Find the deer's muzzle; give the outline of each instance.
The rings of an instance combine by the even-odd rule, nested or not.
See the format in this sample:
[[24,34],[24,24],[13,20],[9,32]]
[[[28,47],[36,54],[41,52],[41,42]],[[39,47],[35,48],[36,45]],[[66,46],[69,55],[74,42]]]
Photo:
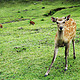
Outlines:
[[59,30],[62,31],[63,29],[63,27],[59,27]]

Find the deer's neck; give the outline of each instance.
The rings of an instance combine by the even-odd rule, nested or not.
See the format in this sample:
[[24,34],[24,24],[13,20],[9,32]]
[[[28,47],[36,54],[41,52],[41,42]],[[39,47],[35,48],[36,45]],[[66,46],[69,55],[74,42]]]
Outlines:
[[58,39],[63,40],[63,37],[64,31],[58,31]]

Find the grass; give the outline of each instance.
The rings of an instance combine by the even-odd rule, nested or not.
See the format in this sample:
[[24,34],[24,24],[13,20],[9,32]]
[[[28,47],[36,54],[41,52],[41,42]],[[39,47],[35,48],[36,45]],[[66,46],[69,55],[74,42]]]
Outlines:
[[[75,42],[76,57],[77,57],[75,61],[73,58],[73,54],[72,45],[70,45],[70,48],[68,60],[68,69],[65,73],[64,68],[64,62],[65,64],[64,55],[64,48],[59,48],[59,50],[57,58],[52,68],[51,67],[50,75],[46,77],[44,77],[44,75],[48,68],[51,62],[53,56],[54,46],[54,40],[57,29],[56,24],[51,21],[51,16],[45,17],[45,16],[42,15],[48,12],[52,9],[58,8],[61,7],[66,7],[75,5],[79,5],[80,3],[76,2],[73,5],[73,1],[72,3],[67,2],[63,0],[64,4],[62,4],[62,1],[53,1],[53,4],[52,2],[43,0],[42,2],[38,1],[31,1],[27,3],[22,2],[22,3],[16,1],[13,5],[13,2],[7,3],[9,2],[0,3],[0,23],[4,23],[3,26],[4,27],[0,29],[0,79],[3,80],[66,80],[79,80],[80,76],[80,58],[79,60],[80,52],[80,26],[79,28],[80,22],[80,8],[78,7],[71,8],[65,9],[62,10],[57,12],[53,15],[52,16],[59,17],[61,17],[66,16],[70,14],[72,18],[76,21],[77,25],[77,30],[75,40],[76,44]],[[35,23],[35,25],[29,25],[29,22],[31,18]],[[22,18],[20,17],[23,16],[23,19],[27,19],[29,20],[20,21],[18,20]],[[42,9],[42,7],[45,7],[45,9]],[[11,22],[14,20],[16,22]],[[24,29],[19,29],[21,27]],[[37,3],[35,6],[34,3]],[[43,19],[44,21],[41,20]],[[5,22],[10,22],[8,23]],[[55,25],[52,25],[53,24]]]

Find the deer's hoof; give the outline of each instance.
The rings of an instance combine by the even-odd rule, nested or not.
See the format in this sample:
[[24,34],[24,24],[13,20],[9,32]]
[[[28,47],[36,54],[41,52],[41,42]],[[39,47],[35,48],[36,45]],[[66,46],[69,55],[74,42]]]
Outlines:
[[64,69],[64,71],[67,71],[67,69]]
[[44,75],[45,78],[47,75]]
[[45,77],[49,74],[47,72],[44,77]]
[[75,59],[76,59],[75,55],[74,58]]

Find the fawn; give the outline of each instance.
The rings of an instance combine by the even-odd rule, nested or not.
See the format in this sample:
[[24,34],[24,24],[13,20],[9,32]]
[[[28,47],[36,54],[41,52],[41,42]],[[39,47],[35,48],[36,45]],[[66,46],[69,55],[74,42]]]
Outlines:
[[72,40],[73,48],[73,58],[75,59],[76,58],[75,53],[75,49],[74,45],[75,41],[74,43],[74,38],[76,34],[76,23],[71,17],[70,19],[70,15],[66,16],[68,17],[57,18],[51,17],[51,19],[52,21],[57,23],[57,30],[58,28],[55,38],[55,45],[54,54],[51,65],[50,66],[48,70],[45,75],[46,77],[48,75],[53,64],[56,58],[56,57],[58,50],[59,47],[64,47],[65,45],[65,69],[64,69],[66,72],[68,65],[67,66],[68,61],[67,63],[67,57],[69,52],[69,48],[71,40]]
[[30,24],[34,25],[35,23],[36,22],[30,21]]
[[0,28],[3,28],[2,24],[0,24]]

